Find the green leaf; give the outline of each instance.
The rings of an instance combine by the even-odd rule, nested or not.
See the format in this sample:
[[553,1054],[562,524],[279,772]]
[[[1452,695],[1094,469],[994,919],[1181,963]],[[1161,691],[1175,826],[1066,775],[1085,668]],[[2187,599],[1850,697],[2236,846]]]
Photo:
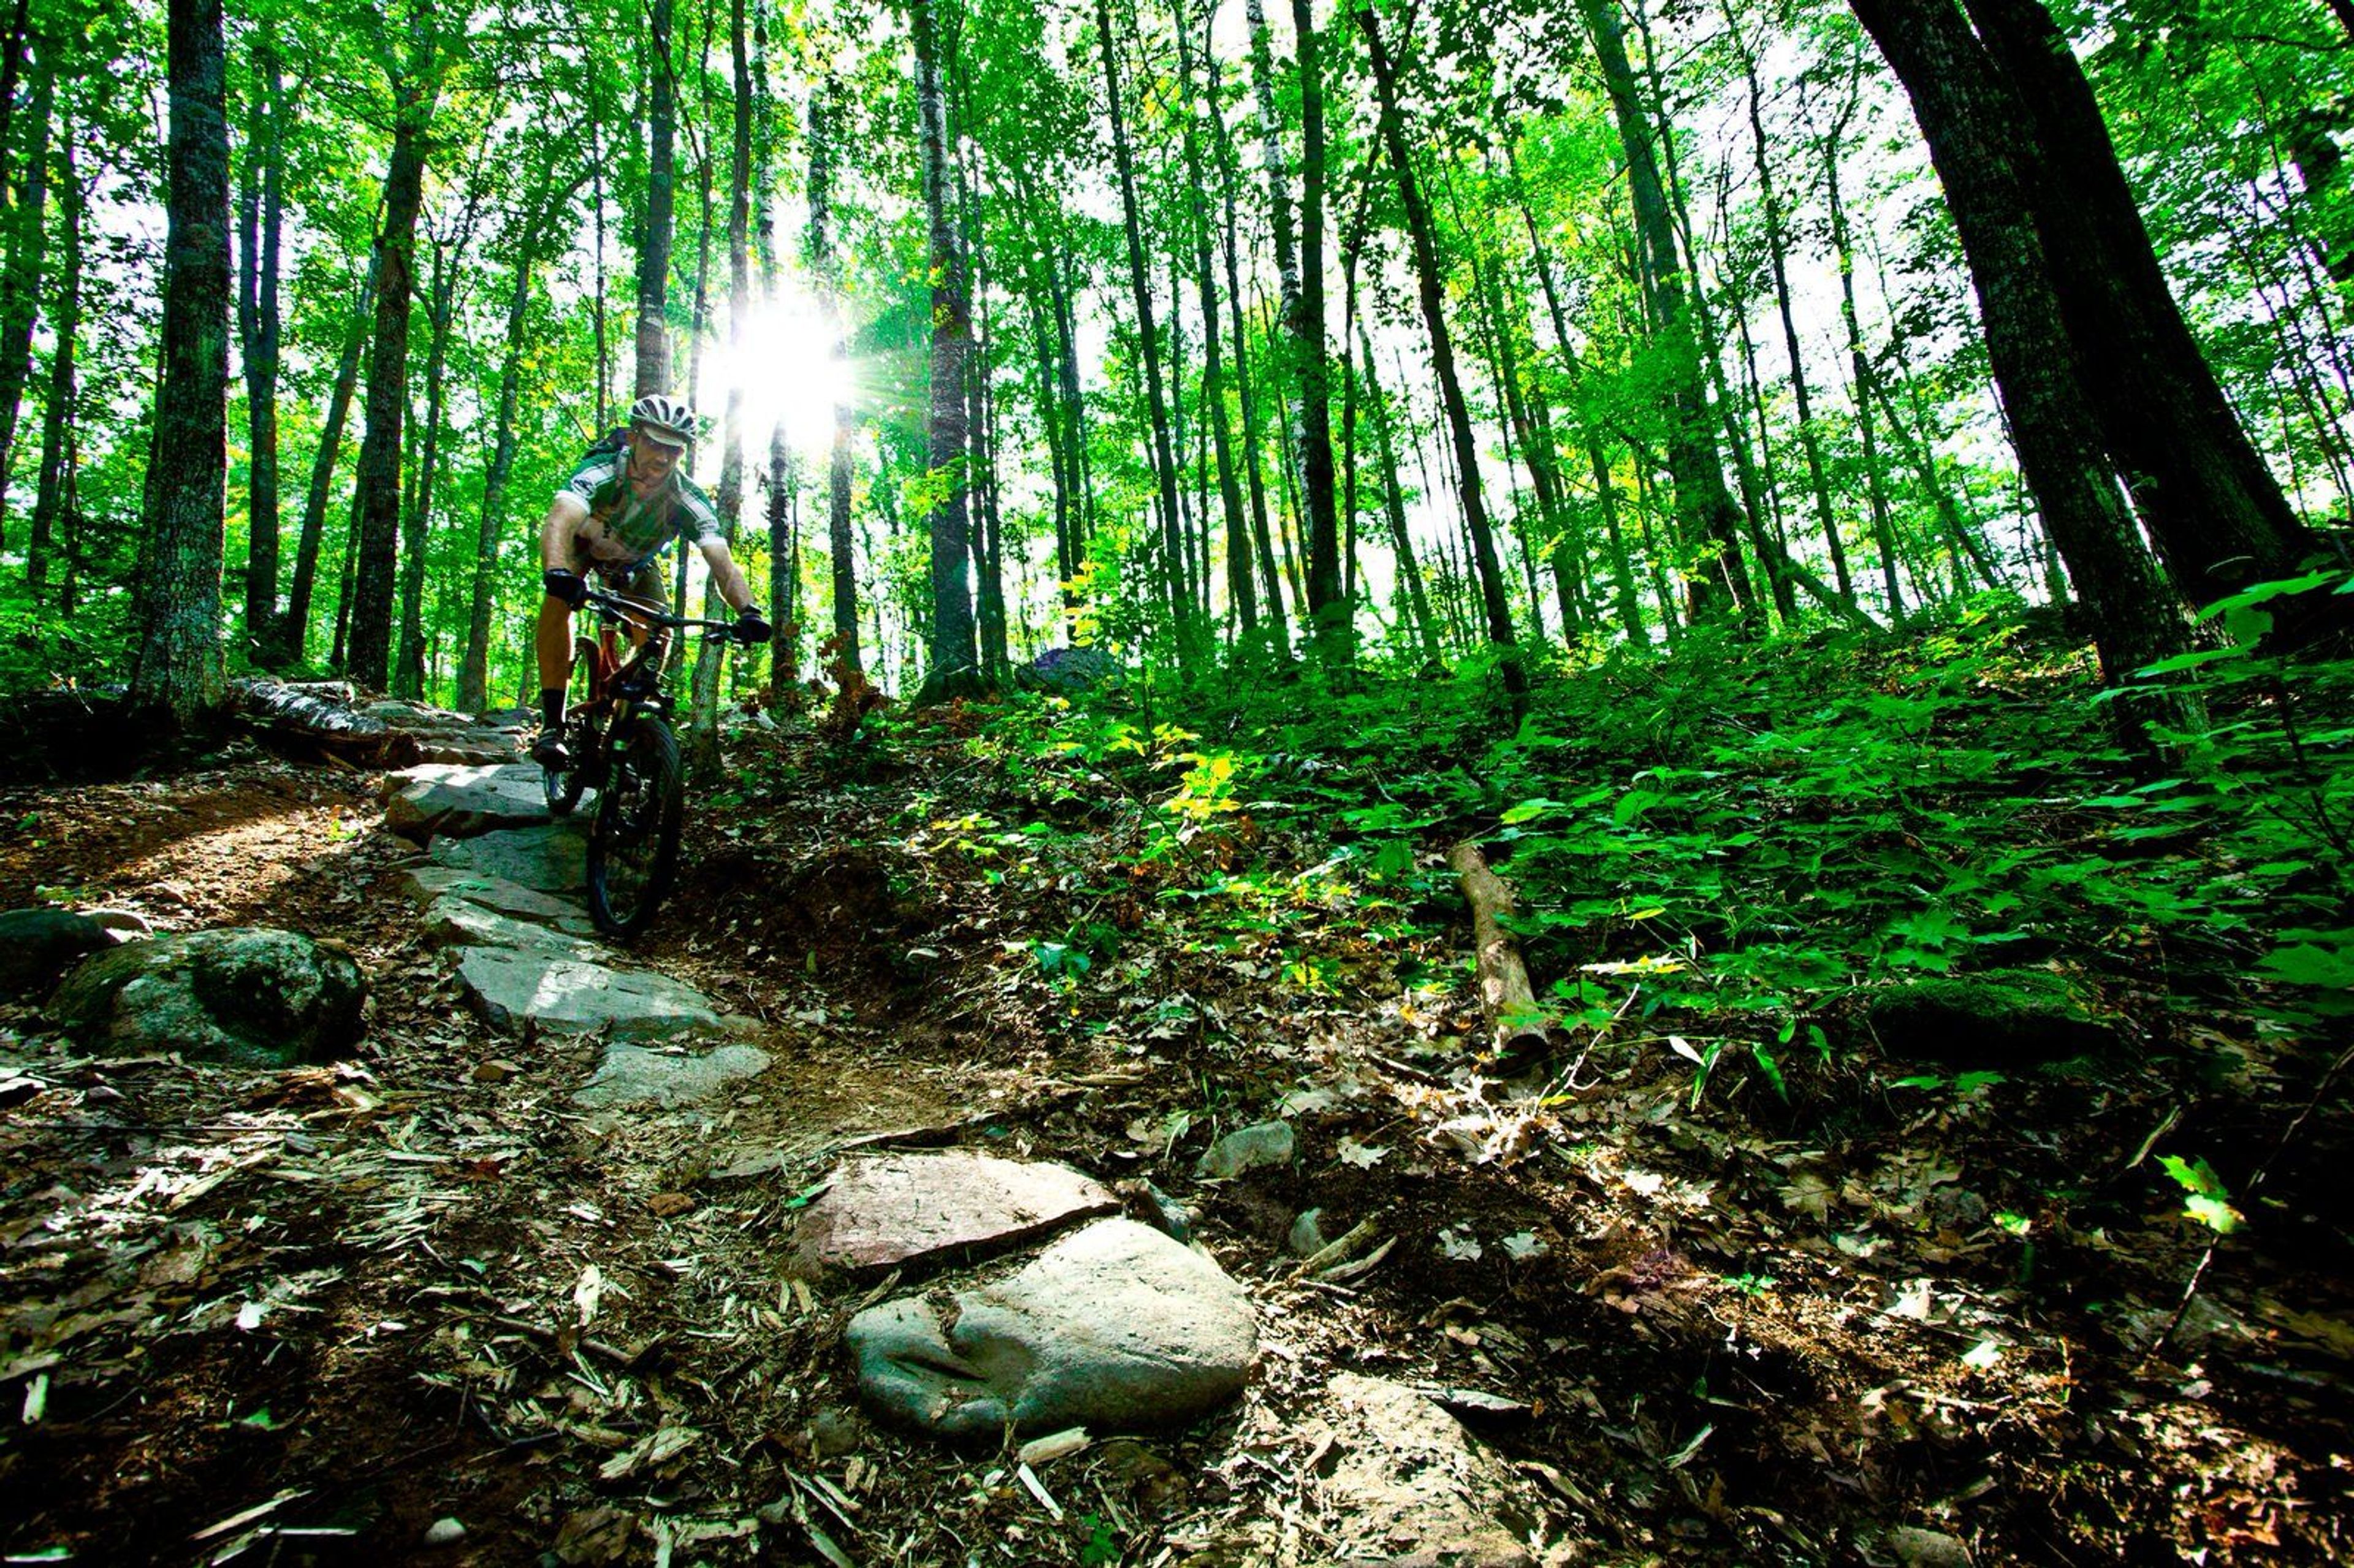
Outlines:
[[1616,825],[1624,826],[1630,824],[1650,810],[1670,798],[1649,790],[1633,789],[1622,796],[1613,809],[1612,817]]

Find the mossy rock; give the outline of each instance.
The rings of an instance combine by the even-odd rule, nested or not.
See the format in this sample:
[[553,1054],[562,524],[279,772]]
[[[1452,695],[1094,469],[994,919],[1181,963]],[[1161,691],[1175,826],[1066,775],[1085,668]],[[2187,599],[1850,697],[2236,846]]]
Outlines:
[[2103,1052],[2115,1044],[2115,1029],[2094,1014],[2087,994],[2063,977],[2046,970],[2019,969],[1921,980],[1873,991],[1864,1000],[1864,1016],[1888,1055],[1905,1060],[1923,1060],[1962,1068],[2025,1068]]
[[362,1036],[365,984],[357,966],[346,953],[292,932],[242,927],[155,938],[90,958],[71,972],[48,1005],[49,1018],[85,1048],[128,1052],[176,1052],[190,1059],[262,1068],[283,1068],[347,1053]]

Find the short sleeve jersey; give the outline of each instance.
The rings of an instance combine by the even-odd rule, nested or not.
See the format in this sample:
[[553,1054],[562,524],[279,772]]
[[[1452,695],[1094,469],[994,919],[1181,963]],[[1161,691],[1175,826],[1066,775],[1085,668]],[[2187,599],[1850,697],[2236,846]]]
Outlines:
[[674,469],[667,482],[645,499],[636,495],[627,477],[628,454],[623,450],[592,452],[561,487],[582,500],[590,514],[578,530],[595,556],[603,560],[641,560],[652,555],[674,537],[684,536],[700,546],[722,541],[724,537],[716,510],[704,492]]

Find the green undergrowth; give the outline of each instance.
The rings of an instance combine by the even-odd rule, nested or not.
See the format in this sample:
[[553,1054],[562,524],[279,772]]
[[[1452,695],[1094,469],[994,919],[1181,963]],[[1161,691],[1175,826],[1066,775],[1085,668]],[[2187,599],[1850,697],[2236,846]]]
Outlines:
[[[1124,831],[1122,852],[1193,929],[1276,955],[1286,984],[1329,990],[1341,948],[1407,953],[1461,922],[1461,899],[1442,853],[1454,841],[1478,839],[1519,899],[1511,919],[1551,1023],[1569,1042],[1663,1042],[1692,1062],[1696,1094],[1721,1060],[1739,1060],[1779,1094],[1801,1067],[1829,1067],[1874,1042],[1873,1001],[1945,994],[1948,1057],[1979,1045],[2012,1056],[2068,1057],[2128,1040],[2150,1051],[2229,1035],[2294,1047],[2338,1027],[2354,994],[2354,661],[2262,653],[2264,589],[2208,618],[2228,641],[2138,675],[2132,695],[2101,693],[2087,653],[1996,608],[1925,631],[1757,642],[1692,632],[1673,651],[1622,651],[1542,683],[1531,715],[1518,725],[1476,679],[1419,681],[1371,671],[1331,683],[1308,674],[1197,688],[1179,715],[1132,692],[1009,701],[966,744],[1023,805],[1016,816],[917,811],[983,864],[1053,864],[1066,840]],[[1118,948],[1119,933],[1082,924],[1034,940],[1040,969],[1075,988]],[[2155,731],[2157,752],[2122,747],[2108,705],[2157,694],[2200,721]],[[2062,998],[2040,1043],[1968,1028],[1970,1005],[2013,1022],[2039,1016],[2019,997]],[[1390,978],[1408,991],[1465,983],[1401,956]]]

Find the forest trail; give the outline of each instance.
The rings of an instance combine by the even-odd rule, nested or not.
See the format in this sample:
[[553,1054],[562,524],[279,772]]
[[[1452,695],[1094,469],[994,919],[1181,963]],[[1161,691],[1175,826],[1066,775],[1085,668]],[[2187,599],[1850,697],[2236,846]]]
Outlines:
[[[1981,1193],[2004,1170],[2052,1167],[2113,1183],[2168,1107],[2050,1083],[2031,1115],[1959,1090],[1820,1106],[1811,1128],[1700,1117],[1690,1069],[1667,1049],[1612,1072],[1571,1067],[1550,1104],[1464,1071],[1469,987],[1409,988],[1358,916],[1332,908],[1306,937],[1213,927],[1118,803],[1034,797],[1018,768],[980,759],[956,708],[882,747],[758,736],[743,778],[691,801],[681,886],[628,961],[708,996],[770,1060],[700,1104],[584,1107],[607,1042],[484,1022],[411,885],[433,854],[387,830],[375,776],[276,760],[245,745],[179,778],[0,797],[0,907],[50,901],[137,909],[161,931],[266,922],[345,943],[370,977],[369,1033],[355,1061],[277,1075],[85,1055],[40,1034],[29,1006],[5,1010],[1,1376],[42,1392],[14,1442],[9,1552],[69,1547],[79,1561],[786,1562],[1226,1564],[1437,1561],[1441,1538],[1496,1524],[1522,1542],[1449,1562],[2081,1562],[2225,1541],[2211,1560],[2328,1560],[2350,1544],[2333,1405],[2349,1350],[2337,1306],[2262,1264],[2202,1294],[2170,1338],[2188,1372],[2153,1383],[2084,1325],[2137,1314],[2145,1343],[2172,1314],[2194,1250],[2140,1233],[2042,1230],[2028,1253]],[[1259,1366],[1238,1403],[1193,1426],[1035,1462],[900,1434],[861,1414],[841,1330],[895,1281],[811,1289],[782,1270],[795,1223],[840,1150],[946,1146],[1069,1164],[1136,1196],[1147,1179],[1177,1199],[1258,1315]],[[1295,1160],[1224,1182],[1198,1179],[1195,1159],[1218,1135],[1276,1116],[1298,1131]],[[2272,1398],[2212,1404],[2199,1347],[2266,1367]],[[1350,1255],[1308,1275],[1292,1243],[1310,1209],[1330,1236],[1368,1224]],[[1419,961],[1443,971],[1469,951],[1466,918],[1416,941]],[[1023,842],[1025,820],[1072,830],[1045,858]]]

